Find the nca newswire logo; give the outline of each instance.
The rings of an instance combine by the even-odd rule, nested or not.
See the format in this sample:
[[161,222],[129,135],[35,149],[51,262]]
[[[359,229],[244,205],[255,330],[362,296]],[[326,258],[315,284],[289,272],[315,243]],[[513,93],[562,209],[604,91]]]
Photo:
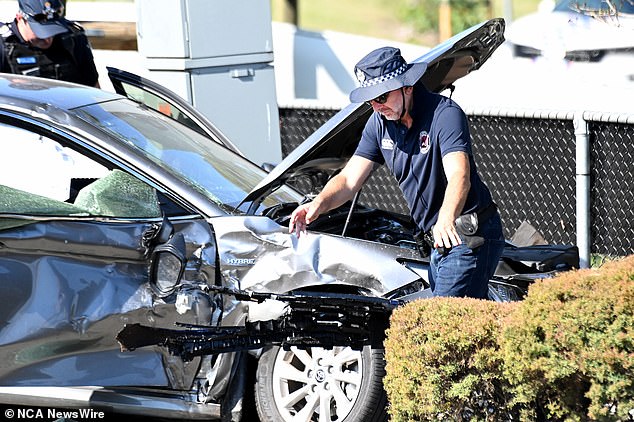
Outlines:
[[46,409],[38,408],[19,408],[15,409],[9,408],[4,410],[4,416],[8,419],[49,419],[53,420],[74,419],[105,419],[105,412],[88,408],[74,409],[60,409],[50,408]]

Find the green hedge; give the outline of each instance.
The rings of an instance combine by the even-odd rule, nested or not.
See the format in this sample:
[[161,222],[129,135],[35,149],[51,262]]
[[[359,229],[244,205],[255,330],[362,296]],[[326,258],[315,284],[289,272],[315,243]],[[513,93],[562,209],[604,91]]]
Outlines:
[[634,408],[634,256],[608,263],[599,269],[571,271],[552,279],[541,280],[532,285],[525,301],[503,304],[473,299],[439,298],[415,301],[393,312],[385,344],[387,373],[384,382],[390,404],[389,411],[393,421],[442,420],[552,420],[557,421],[608,420],[613,421],[628,420],[628,412]]
[[405,421],[439,419],[454,420],[478,416],[483,418],[491,407],[497,412],[497,404],[511,400],[507,395],[508,386],[501,371],[502,363],[497,342],[505,317],[517,307],[517,303],[501,304],[487,301],[468,299],[436,298],[413,302],[395,311],[392,316],[385,343],[386,357],[386,375],[384,382],[390,403],[389,411],[393,421]]

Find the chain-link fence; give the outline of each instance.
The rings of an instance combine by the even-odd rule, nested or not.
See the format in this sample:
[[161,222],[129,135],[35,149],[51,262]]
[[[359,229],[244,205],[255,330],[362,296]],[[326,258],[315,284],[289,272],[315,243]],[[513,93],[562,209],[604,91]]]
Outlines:
[[612,121],[602,121],[598,119],[588,121],[589,131],[591,135],[591,180],[592,184],[591,197],[591,226],[592,252],[600,255],[615,256],[634,254],[634,122],[624,123]]
[[[507,238],[511,238],[521,223],[527,222],[537,229],[550,244],[576,244],[580,235],[577,231],[577,202],[578,188],[577,147],[579,134],[587,134],[590,144],[590,190],[589,194],[590,214],[589,252],[600,260],[634,253],[634,122],[634,115],[618,115],[594,113],[584,113],[581,117],[586,127],[575,130],[573,113],[486,112],[468,112],[473,142],[474,153],[480,174],[490,188],[499,207]],[[284,157],[339,110],[325,109],[300,109],[280,108],[282,150]],[[408,208],[394,179],[385,168],[381,168],[364,187],[360,199],[364,205],[407,214]]]
[[510,238],[522,222],[526,221],[533,226],[551,243],[574,244],[576,240],[575,197],[575,141],[572,121],[494,116],[469,115],[475,159],[481,176],[491,189],[494,199],[498,203],[505,230],[505,237]]

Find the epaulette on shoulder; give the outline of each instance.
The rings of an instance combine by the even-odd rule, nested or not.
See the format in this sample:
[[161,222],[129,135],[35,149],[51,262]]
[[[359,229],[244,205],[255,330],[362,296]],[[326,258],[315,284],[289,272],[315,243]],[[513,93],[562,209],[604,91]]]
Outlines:
[[81,25],[74,21],[67,21],[66,24],[69,29],[74,33],[81,32],[85,32],[84,28]]
[[7,23],[4,23],[0,24],[0,36],[4,39],[5,39],[12,35],[13,33]]

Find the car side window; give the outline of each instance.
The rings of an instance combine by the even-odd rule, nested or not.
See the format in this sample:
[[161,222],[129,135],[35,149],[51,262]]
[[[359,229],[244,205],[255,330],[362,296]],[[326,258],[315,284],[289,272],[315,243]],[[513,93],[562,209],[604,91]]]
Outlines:
[[86,210],[92,215],[132,218],[152,218],[162,216],[158,201],[156,191],[145,183],[122,171],[115,169],[103,177],[82,188],[74,201],[74,205]]
[[98,216],[128,218],[154,218],[162,216],[156,191],[144,182],[125,172],[117,169],[110,170],[82,153],[62,145],[57,141],[25,129],[0,124],[0,142],[2,154],[0,154],[0,213],[31,215],[72,216]]

